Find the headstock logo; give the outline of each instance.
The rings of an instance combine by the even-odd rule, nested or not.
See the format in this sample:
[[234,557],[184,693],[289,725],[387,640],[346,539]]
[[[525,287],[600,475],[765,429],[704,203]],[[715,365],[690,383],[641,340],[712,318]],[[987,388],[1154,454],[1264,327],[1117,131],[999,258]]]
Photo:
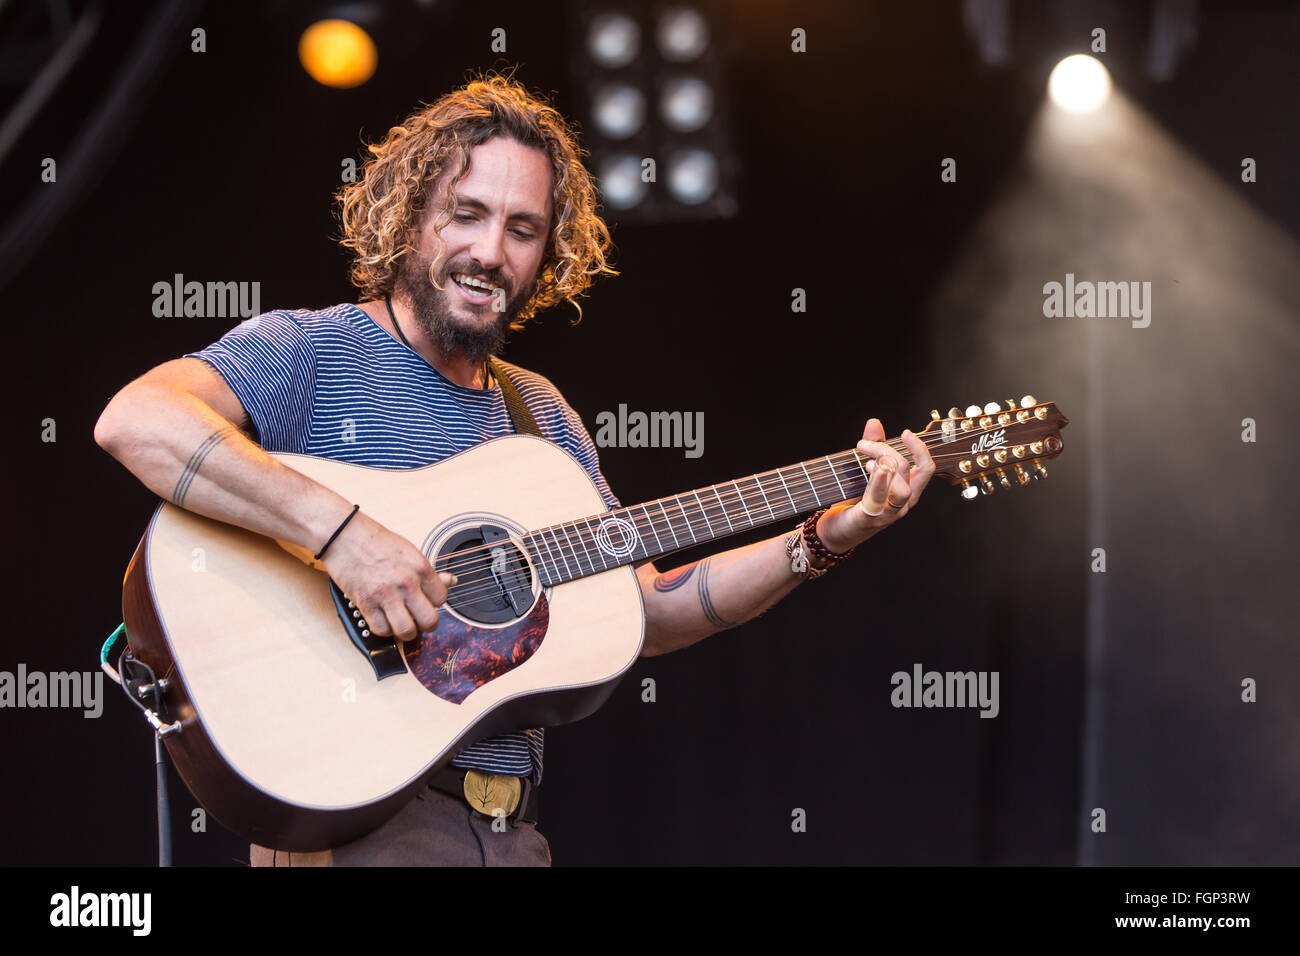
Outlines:
[[1007,429],[999,429],[999,430],[981,435],[978,441],[972,444],[971,449],[971,454],[976,455],[982,452],[996,448],[1005,446],[1006,442],[1005,433]]

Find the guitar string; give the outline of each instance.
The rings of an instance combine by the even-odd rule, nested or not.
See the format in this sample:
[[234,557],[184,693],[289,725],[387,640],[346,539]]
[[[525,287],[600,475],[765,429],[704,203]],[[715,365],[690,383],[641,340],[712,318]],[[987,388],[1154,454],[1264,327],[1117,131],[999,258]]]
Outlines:
[[[479,563],[478,558],[483,552],[491,550],[492,545],[480,545],[439,556],[439,560],[448,561],[438,570],[448,570],[453,573],[470,568]],[[609,517],[611,513],[600,515],[594,515],[576,519],[556,525],[534,530],[527,533],[526,537],[535,537],[539,539],[546,532],[552,532],[556,529],[572,528],[582,544],[584,552],[590,554],[590,542],[583,537],[583,528],[578,526],[593,520],[600,521]],[[632,514],[635,509],[662,502],[678,499],[684,494],[695,494],[704,489],[697,489],[693,491],[682,492],[677,494],[630,506],[624,506],[614,511],[615,517],[617,511],[623,511],[632,516],[632,523],[636,526],[644,522]],[[748,494],[738,491],[728,491],[720,495],[713,491],[714,496],[722,502],[722,507],[738,502],[747,503],[751,501],[757,502],[752,492]],[[814,471],[818,476],[818,480],[824,480],[826,476],[832,474],[830,466],[826,462],[826,458],[812,460],[808,463],[800,463],[801,465],[812,464]],[[937,461],[941,460],[969,458],[974,453],[962,452],[943,453],[931,456]],[[901,440],[893,440],[886,443],[897,450],[903,452],[910,468],[916,467],[907,453],[906,447],[902,445]],[[689,528],[693,531],[698,519],[692,519],[677,501],[678,510],[681,510]],[[779,471],[783,472],[797,466],[788,466],[784,468],[762,473],[763,477],[774,475]],[[653,531],[657,531],[660,525],[658,519],[650,517],[650,526]],[[852,467],[852,463],[846,458],[841,458],[837,465]],[[710,525],[707,519],[710,506],[702,506],[702,514],[706,519],[706,525]],[[678,524],[666,519],[662,526],[666,528],[674,528]],[[810,509],[801,508],[799,513],[819,506],[816,494]],[[469,556],[475,556],[470,562],[449,560]],[[848,452],[835,453],[842,456],[853,455],[861,461],[860,457],[852,451]],[[553,558],[548,558],[544,553],[540,553],[536,556],[540,559],[550,560],[555,564]],[[1020,460],[998,463],[1004,465],[1010,465],[1021,464]],[[945,442],[941,439],[932,443],[927,443],[928,448]],[[751,520],[750,528],[757,527],[762,523],[772,522],[755,522]],[[586,530],[586,537],[591,539],[592,533],[589,526]],[[577,556],[570,542],[570,552],[576,560]],[[763,487],[761,480],[757,480],[758,485],[765,493],[767,489]],[[552,533],[552,537],[557,539],[556,549],[559,550],[558,537]],[[806,496],[809,492],[800,491],[800,497]],[[732,484],[737,484],[739,480],[750,480],[748,479],[736,479]],[[755,479],[760,479],[760,475],[750,476]],[[716,485],[711,487],[707,490],[717,489]],[[971,478],[976,477],[976,473],[972,473]],[[982,473],[987,469],[980,469]],[[740,530],[749,530],[748,527]]]
[[[545,571],[547,561],[559,574],[559,565],[551,551],[559,551],[561,560],[566,560],[566,571],[572,572],[567,565],[566,557],[571,557],[581,572],[581,564],[578,558],[578,551],[571,542],[567,556],[561,551],[556,537],[557,544],[553,550],[540,536],[545,531],[566,526],[571,526],[578,538],[590,569],[589,573],[598,573],[609,568],[603,556],[599,557],[603,567],[598,570],[594,568],[594,563],[591,559],[593,552],[591,546],[594,542],[594,537],[589,527],[586,528],[587,534],[585,538],[582,533],[583,529],[577,526],[592,520],[597,520],[609,517],[609,514],[589,516],[586,520],[581,518],[561,525],[552,526],[527,533],[524,538],[537,538],[544,547],[539,548],[534,545],[528,556]],[[498,593],[500,589],[498,585],[492,581],[475,582],[472,586],[468,583],[453,585],[448,592],[449,598],[454,597],[461,600],[472,599],[482,595]],[[474,556],[480,555],[491,550],[494,545],[481,545],[440,556],[440,559]],[[719,496],[715,494],[723,503],[738,501],[748,502],[752,500],[757,504],[757,499],[753,498],[752,492],[747,495],[742,492],[738,491]],[[482,568],[481,562],[473,559],[467,562],[450,563],[443,566],[439,570],[463,571],[477,567]],[[802,501],[810,493],[806,491],[799,491],[798,496],[801,500],[796,505],[799,509],[798,513],[812,510],[820,505],[815,494],[811,502]],[[824,481],[826,475],[831,474],[831,469],[824,459],[815,460],[812,463],[819,480]],[[655,502],[646,502],[637,505],[627,506],[618,510],[624,511],[633,516],[633,522],[640,535],[641,519],[635,517],[632,513],[635,508],[643,508]],[[907,453],[907,451],[900,438],[884,442],[897,450],[904,452],[904,456],[909,463],[910,467],[915,467]],[[644,514],[648,517],[652,533],[656,534],[660,523],[657,519],[650,517],[649,511],[645,509]],[[688,516],[678,501],[678,506],[692,531],[699,520]],[[944,458],[962,458],[969,457],[968,453],[962,452],[943,454],[931,457]],[[741,528],[742,531],[773,523],[779,519],[769,519],[764,522],[754,522],[751,516],[751,523],[749,528]],[[841,458],[836,464],[851,467],[851,463],[845,458]],[[663,523],[665,528],[675,527],[674,522],[666,519]],[[941,436],[937,442],[927,442],[927,447],[944,443]],[[708,511],[707,507],[702,507],[702,513],[707,523]],[[729,534],[736,529],[729,524]],[[842,455],[854,454],[854,452],[836,453]],[[617,567],[625,566],[621,562],[613,566]],[[643,545],[643,549],[649,554],[649,549]],[[1019,461],[1004,463],[1015,465]],[[655,500],[661,502],[668,499],[662,498]],[[583,575],[578,575],[568,579],[572,580]],[[787,466],[783,471],[796,466]],[[923,436],[917,435],[919,439],[925,440]],[[776,472],[767,472],[768,476]],[[635,551],[635,546],[629,555]],[[672,497],[678,498],[680,494]],[[722,535],[717,537],[726,537]]]
[[[610,513],[586,516],[528,532],[528,536],[539,536],[546,532],[565,527],[572,527],[586,521],[601,520],[621,511],[630,514],[636,509],[662,502],[668,502],[686,495],[693,495],[705,490],[725,505],[731,505],[741,501],[746,504],[759,501],[752,491],[748,492],[727,490],[719,494],[715,491],[718,487],[730,484],[738,488],[738,482],[754,480],[764,494],[769,490],[763,483],[762,478],[776,476],[778,471],[784,472],[801,465],[811,465],[821,481],[832,472],[824,457],[795,465],[696,489],[689,490],[645,502],[619,508]],[[476,555],[486,549],[490,550],[490,546],[480,545],[439,556],[444,560],[472,554]],[[958,452],[942,453],[931,456],[937,463],[942,460],[970,458],[975,453],[963,451]],[[839,466],[852,468],[854,463],[846,457],[842,457],[835,463]],[[462,564],[448,564],[443,570],[453,570],[469,566]],[[851,451],[847,452],[833,453],[840,456],[854,455],[860,462],[862,458]],[[1000,463],[999,466],[1021,464],[1022,459]],[[651,527],[659,528],[659,519],[650,517]],[[688,524],[693,526],[698,519],[692,519],[683,512]],[[662,523],[665,528],[675,526],[674,522],[666,520]],[[917,467],[910,457],[905,456],[910,468]],[[634,517],[633,524],[644,523],[642,519]],[[896,450],[907,452],[906,448],[895,445]],[[702,513],[707,514],[709,508],[713,507],[711,502]],[[873,465],[873,460],[869,459],[862,464]],[[575,533],[581,533],[583,529],[574,527]],[[1032,456],[1022,461],[1027,462],[1038,456]],[[809,492],[799,491],[801,497]],[[751,523],[751,527],[757,527],[759,523]],[[980,469],[982,473],[987,469]]]
[[[557,546],[545,545],[522,549],[534,575],[554,571],[557,578],[552,584],[562,583],[633,563],[616,558],[613,565],[607,564],[603,551],[598,555],[593,549],[589,531],[586,539],[579,534],[579,546],[569,545],[567,551],[561,553]],[[466,601],[502,592],[496,580],[485,577],[473,582],[459,582],[447,589],[448,600]],[[457,565],[459,572],[463,574],[471,570],[485,570],[483,562],[471,560],[468,564]],[[799,501],[800,514],[814,510],[818,505],[818,501]],[[481,546],[456,552],[463,556],[489,551],[491,546]],[[738,529],[744,531],[776,523],[770,520]],[[661,550],[663,554],[693,546],[697,542],[677,548]],[[580,553],[586,558],[587,564],[585,568],[579,558]],[[569,561],[577,568],[579,574],[573,574]],[[633,557],[635,548],[623,557]],[[649,549],[645,548],[648,556],[640,560],[650,560]],[[687,518],[688,522],[693,523],[698,520]],[[441,571],[449,569],[445,566],[437,569]],[[530,538],[536,533],[530,533],[526,538]],[[601,566],[595,567],[598,560]]]

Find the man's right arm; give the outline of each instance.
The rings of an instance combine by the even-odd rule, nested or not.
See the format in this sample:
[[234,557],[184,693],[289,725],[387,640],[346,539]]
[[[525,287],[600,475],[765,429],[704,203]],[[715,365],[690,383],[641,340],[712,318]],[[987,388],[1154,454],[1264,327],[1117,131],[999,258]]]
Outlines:
[[[219,373],[199,358],[181,358],[158,366],[122,389],[107,405],[95,427],[95,441],[159,496],[188,510],[253,531],[316,553],[353,508],[348,500],[269,455],[248,437],[253,427],[242,404]],[[408,639],[437,625],[437,607],[446,601],[445,583],[417,547],[359,512],[330,547],[321,563],[344,592],[359,606],[374,632]]]

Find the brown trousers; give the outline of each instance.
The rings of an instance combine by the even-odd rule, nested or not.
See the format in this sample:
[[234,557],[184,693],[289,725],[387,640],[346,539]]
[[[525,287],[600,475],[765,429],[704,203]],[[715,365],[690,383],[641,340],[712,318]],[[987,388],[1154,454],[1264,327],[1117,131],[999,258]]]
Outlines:
[[307,853],[279,851],[253,844],[250,848],[251,866],[474,866],[550,866],[551,860],[549,844],[531,821],[503,819],[495,821],[476,812],[464,800],[426,786],[405,808],[375,831],[334,849]]

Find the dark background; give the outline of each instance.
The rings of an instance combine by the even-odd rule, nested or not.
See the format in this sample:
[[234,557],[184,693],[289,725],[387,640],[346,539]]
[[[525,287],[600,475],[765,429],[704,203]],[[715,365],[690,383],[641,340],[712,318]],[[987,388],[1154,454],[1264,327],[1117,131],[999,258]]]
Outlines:
[[[738,217],[708,223],[643,225],[612,220],[621,276],[596,283],[576,327],[565,309],[542,316],[507,346],[506,358],[551,377],[592,430],[602,409],[703,411],[705,455],[688,460],[680,449],[604,449],[602,469],[628,504],[850,447],[873,414],[891,433],[924,427],[929,411],[1034,393],[1072,418],[1049,480],[968,504],[937,480],[912,516],[751,624],[635,667],[600,714],[548,733],[541,822],[558,864],[1294,864],[1300,861],[1300,716],[1292,555],[1296,332],[1300,292],[1300,79],[1295,54],[1300,16],[1292,3],[1200,3],[1196,41],[1166,83],[1144,73],[1151,4],[1012,4],[1012,61],[982,64],[957,4],[733,3],[713,4],[738,166]],[[151,5],[114,4],[80,65],[4,163],[6,221],[29,212],[19,245],[6,247],[5,573],[12,619],[0,642],[0,669],[89,670],[120,617],[120,577],[157,500],[92,441],[93,424],[114,391],[149,368],[218,339],[232,320],[152,317],[152,284],[172,278],[261,282],[261,308],[316,308],[354,299],[332,217],[341,161],[478,68],[518,65],[517,77],[575,116],[571,9],[549,4],[456,4],[381,43],[378,74],[356,91],[327,90],[306,77],[294,53],[311,4],[194,4],[143,62],[132,44],[157,18]],[[103,718],[67,711],[0,712],[6,831],[0,864],[148,864],[155,858],[151,735],[108,684]],[[1077,141],[1054,125],[1044,95],[1051,64],[1086,47],[1092,26],[1107,27],[1114,115]],[[1041,286],[1066,275],[1154,283],[1153,324],[1043,318]],[[929,670],[998,670],[1002,711],[893,709],[889,676],[920,661]],[[219,828],[189,832],[190,797],[173,776],[178,864],[246,862],[248,847]],[[123,118],[85,140],[83,125],[122,68],[147,73]],[[86,161],[61,166],[57,185],[39,182],[40,159],[80,150]],[[65,210],[31,218],[39,190],[68,190]],[[491,28],[508,30],[508,56],[489,52]],[[189,52],[191,27],[207,29],[207,53]],[[942,158],[958,159],[958,183],[940,182]],[[1243,156],[1258,160],[1258,183],[1240,182]],[[792,288],[807,289],[808,313],[790,313]],[[808,31],[808,53],[789,52],[794,26]],[[1107,833],[1088,830],[1094,806],[1107,810]],[[1258,703],[1239,700],[1245,677],[1259,681]],[[1107,573],[1090,573],[1093,548],[1107,549]],[[1258,442],[1240,441],[1242,418],[1258,421]],[[17,31],[22,7],[6,9],[0,30]],[[656,679],[658,702],[640,701],[642,678]],[[807,833],[791,832],[792,809],[807,810]],[[57,442],[40,441],[45,418],[57,422]]]

